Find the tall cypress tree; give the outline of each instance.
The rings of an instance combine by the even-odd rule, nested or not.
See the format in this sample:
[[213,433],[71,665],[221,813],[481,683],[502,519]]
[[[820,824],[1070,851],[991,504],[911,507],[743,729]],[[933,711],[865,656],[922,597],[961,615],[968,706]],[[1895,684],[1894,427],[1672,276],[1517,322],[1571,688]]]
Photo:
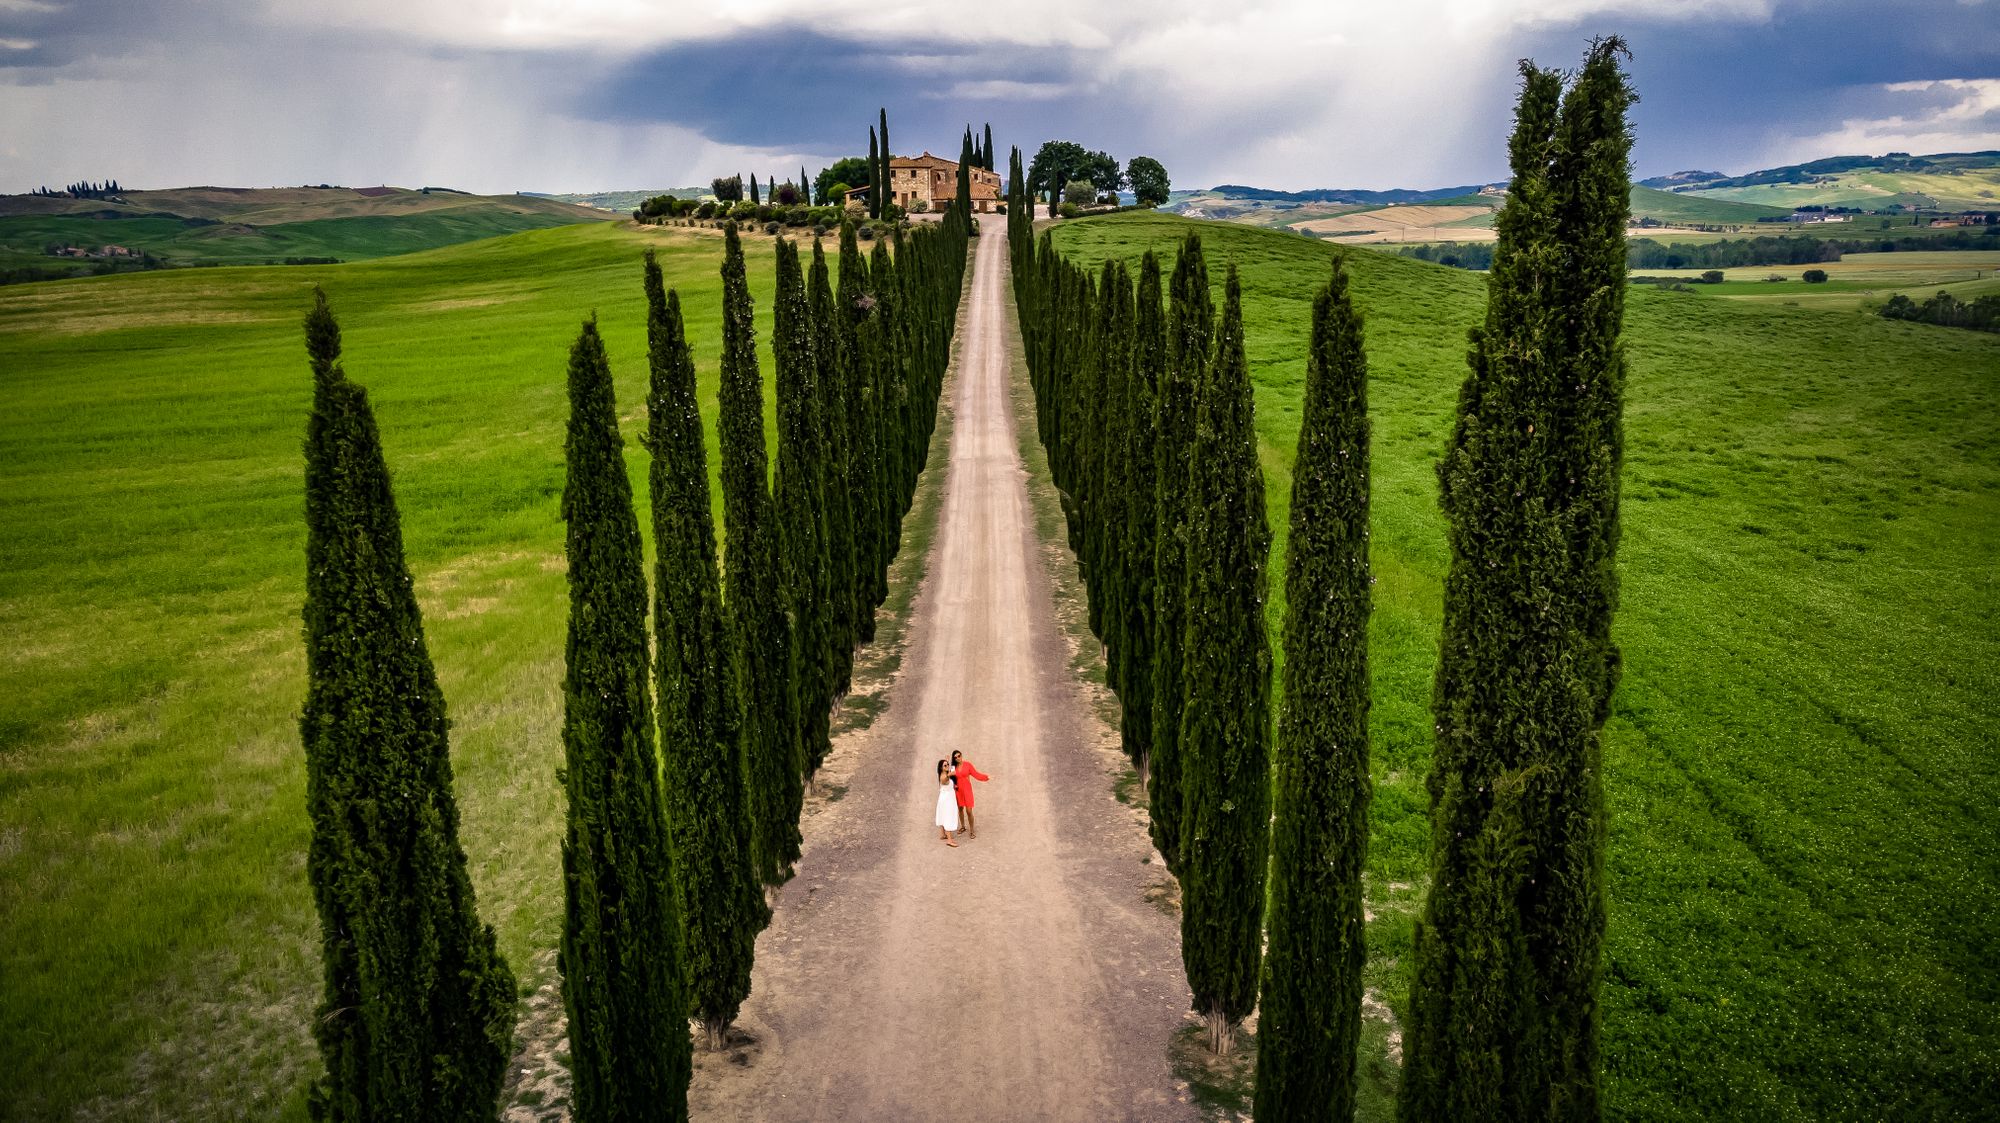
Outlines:
[[882,513],[880,483],[880,397],[876,382],[877,343],[867,265],[859,251],[855,227],[851,221],[842,225],[839,261],[837,337],[847,372],[847,405],[849,424],[849,451],[847,483],[854,522],[852,534],[854,635],[858,643],[872,642],[874,634],[874,610],[880,599],[878,590],[883,564],[880,551]]
[[1474,331],[1455,429],[1439,472],[1451,554],[1434,708],[1437,739],[1432,772],[1433,886],[1416,934],[1408,1061],[1400,1113],[1408,1120],[1491,1117],[1585,1120],[1600,1117],[1597,996],[1604,925],[1600,723],[1617,673],[1607,627],[1613,607],[1622,362],[1617,339],[1622,298],[1605,287],[1624,282],[1603,232],[1625,207],[1608,194],[1628,191],[1626,112],[1632,97],[1618,63],[1623,44],[1610,39],[1596,44],[1566,98],[1562,74],[1526,63],[1510,157],[1515,177],[1498,228],[1485,324]]
[[1131,363],[1123,409],[1125,417],[1126,507],[1119,548],[1123,567],[1120,632],[1126,646],[1115,684],[1121,700],[1121,742],[1143,783],[1150,788],[1155,589],[1153,578],[1158,497],[1155,454],[1156,392],[1165,370],[1166,332],[1159,262],[1150,250],[1141,259],[1134,317]]
[[813,194],[812,181],[807,177],[805,166],[801,165],[799,176],[799,183],[798,192],[800,202],[805,205],[813,205],[816,201]]
[[[885,206],[888,201],[887,195],[893,191],[892,160],[892,150],[890,146],[890,137],[886,114],[886,106],[879,109],[879,122],[881,149],[880,158],[880,181],[883,186]],[[883,213],[878,210],[877,217]]]
[[758,180],[754,172],[749,179],[749,201],[754,204],[761,203],[759,195]]
[[1120,684],[1127,645],[1123,631],[1126,569],[1122,538],[1129,504],[1129,474],[1127,468],[1127,430],[1133,421],[1122,408],[1129,397],[1133,336],[1133,294],[1130,273],[1120,261],[1107,272],[1101,298],[1103,321],[1100,382],[1103,403],[1099,412],[1097,497],[1090,527],[1092,562],[1099,571],[1099,594],[1095,597],[1100,636],[1106,650],[1107,682],[1115,691]]
[[778,240],[773,346],[777,369],[778,461],[773,494],[780,534],[782,577],[793,620],[792,683],[803,776],[810,777],[829,753],[829,714],[833,690],[832,645],[825,517],[824,425],[819,413],[818,359],[808,297],[795,242]]
[[851,426],[848,412],[851,348],[843,330],[831,285],[827,260],[821,242],[815,241],[809,279],[809,302],[817,363],[818,411],[821,429],[822,486],[825,508],[828,617],[833,696],[845,696],[850,686],[856,632],[854,587],[856,582],[853,497],[850,486]]
[[306,445],[307,594],[303,610],[308,686],[300,728],[307,768],[307,807],[312,823],[307,871],[321,924],[324,992],[312,1029],[327,1070],[309,1091],[309,1109],[317,1120],[430,1119],[470,1121],[493,1118],[511,1046],[515,1000],[513,976],[495,946],[493,929],[481,923],[457,830],[445,705],[424,640],[421,617],[403,554],[400,523],[373,415],[363,388],[347,380],[340,364],[340,332],[321,291],[304,327],[315,385]]
[[1370,607],[1367,380],[1361,318],[1351,304],[1345,270],[1337,257],[1330,284],[1315,297],[1300,436],[1293,471],[1286,581],[1284,686],[1277,731],[1269,936],[1260,1004],[1255,1114],[1261,1119],[1347,1121],[1353,1117],[1364,947],[1362,880],[1367,845],[1369,680],[1366,637]]
[[758,881],[774,888],[789,879],[800,851],[798,811],[802,801],[804,755],[798,739],[797,703],[791,688],[793,638],[780,561],[780,531],[767,484],[767,455],[763,427],[763,387],[755,348],[754,315],[739,238],[732,222],[725,233],[723,329],[718,426],[724,508],[725,586],[731,648],[741,686],[740,753],[750,824],[750,850]]
[[962,231],[969,233],[971,226],[970,172],[974,159],[971,132],[968,125],[963,141],[957,171],[954,201],[953,221],[957,223]]
[[742,773],[737,756],[738,691],[720,593],[706,458],[693,363],[685,337],[678,294],[666,292],[651,249],[645,255],[650,370],[648,448],[650,454],[649,485],[656,552],[655,585],[656,678],[665,805],[675,850],[676,901],[683,928],[683,961],[693,1017],[702,1024],[708,1048],[717,1048],[750,989],[755,937],[768,918],[751,865]]
[[1154,579],[1151,780],[1150,796],[1152,837],[1172,873],[1181,874],[1181,794],[1178,737],[1185,688],[1181,666],[1185,627],[1184,600],[1188,572],[1185,554],[1189,520],[1187,477],[1195,439],[1195,388],[1205,377],[1212,327],[1213,310],[1199,235],[1189,234],[1184,241],[1172,276],[1167,355],[1155,402],[1155,455],[1156,517]]
[[883,195],[887,189],[887,185],[882,176],[882,164],[878,152],[878,143],[875,129],[871,125],[869,135],[869,149],[868,164],[870,174],[868,204],[868,213],[871,218],[880,218]]
[[1270,654],[1264,620],[1269,532],[1264,513],[1264,487],[1256,451],[1251,386],[1243,347],[1240,282],[1232,264],[1213,363],[1195,389],[1195,437],[1189,458],[1182,669],[1184,699],[1177,733],[1184,820],[1182,824],[1183,957],[1196,1008],[1207,1018],[1214,1051],[1228,1053],[1235,1025],[1254,1008],[1259,977],[1268,849],[1270,792],[1269,751]]
[[571,412],[566,442],[567,480],[563,496],[570,601],[563,733],[568,814],[563,853],[567,912],[559,954],[571,1052],[573,1113],[579,1121],[618,1120],[642,1115],[684,1119],[691,1062],[672,857],[654,743],[646,628],[647,594],[641,541],[622,453],[609,364],[594,321],[587,321],[571,352],[568,377]]
[[982,167],[988,170],[995,170],[993,165],[994,155],[994,145],[991,126],[988,122],[984,127],[984,142],[982,150]]

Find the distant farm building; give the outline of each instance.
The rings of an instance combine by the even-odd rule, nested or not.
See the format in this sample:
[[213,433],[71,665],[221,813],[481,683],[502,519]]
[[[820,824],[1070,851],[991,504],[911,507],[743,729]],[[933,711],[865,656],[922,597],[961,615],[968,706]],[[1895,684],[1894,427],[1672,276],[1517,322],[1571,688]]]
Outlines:
[[[939,210],[948,205],[956,195],[959,164],[933,155],[927,151],[918,157],[892,157],[890,161],[890,182],[888,186],[888,200],[908,210]],[[1001,178],[995,171],[971,166],[968,173],[972,209],[976,212],[992,212],[1001,198]],[[870,189],[865,186],[852,189],[845,195],[849,208],[865,205]]]

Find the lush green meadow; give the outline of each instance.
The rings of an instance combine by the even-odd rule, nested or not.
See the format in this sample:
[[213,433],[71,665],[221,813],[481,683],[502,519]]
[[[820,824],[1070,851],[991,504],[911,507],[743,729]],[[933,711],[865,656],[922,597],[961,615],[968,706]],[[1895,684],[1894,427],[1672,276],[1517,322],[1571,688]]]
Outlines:
[[109,219],[75,215],[34,215],[0,216],[0,268],[69,269],[82,276],[97,264],[97,260],[50,257],[43,250],[51,244],[97,247],[111,243],[142,251],[176,266],[277,263],[289,257],[329,257],[347,261],[381,258],[574,222],[578,219],[560,214],[470,206],[448,210],[317,218],[255,226],[154,215]]
[[[681,290],[712,432],[720,325],[719,232],[591,224],[546,230],[365,264],[163,272],[0,288],[0,510],[9,526],[0,553],[0,941],[0,1048],[12,1066],[0,1118],[264,1118],[301,1111],[301,1086],[317,1063],[307,1024],[319,991],[317,928],[303,871],[307,826],[296,721],[304,690],[299,614],[303,591],[302,445],[310,385],[300,326],[314,282],[325,284],[344,331],[348,374],[370,389],[396,487],[430,644],[451,709],[463,835],[481,905],[525,989],[549,980],[560,923],[560,683],[565,601],[560,500],[567,351],[584,317],[597,313],[613,362],[634,489],[644,495],[644,326],[639,252],[658,245],[668,283]],[[746,246],[762,322],[774,279],[770,238]]]
[[[1610,915],[1604,995],[1607,1107],[1615,1118],[1978,1118],[2000,1096],[2000,818],[1989,795],[2000,778],[2000,644],[1994,576],[2000,551],[2000,339],[1871,317],[1634,290],[1628,313],[1629,388],[1619,636],[1627,666],[1606,740]],[[1464,370],[1465,332],[1483,313],[1484,276],[1377,253],[1349,252],[1354,294],[1367,316],[1374,440],[1374,797],[1369,989],[1400,1012],[1412,925],[1428,867],[1429,702],[1447,558],[1434,474]],[[1270,516],[1278,541],[1270,614],[1274,637],[1283,608],[1282,559],[1311,295],[1325,280],[1334,246],[1230,223],[1202,223],[1217,302],[1228,263],[1240,267]],[[1058,224],[1057,245],[1082,261],[1173,251],[1189,220],[1129,214]],[[1386,1025],[1377,1022],[1363,1061],[1365,1118],[1388,1118],[1396,1074]]]

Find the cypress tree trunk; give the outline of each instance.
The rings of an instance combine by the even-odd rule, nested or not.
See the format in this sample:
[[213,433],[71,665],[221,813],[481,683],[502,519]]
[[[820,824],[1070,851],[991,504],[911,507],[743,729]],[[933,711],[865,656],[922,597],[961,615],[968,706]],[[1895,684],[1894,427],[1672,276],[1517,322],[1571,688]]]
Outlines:
[[691,1065],[673,865],[653,740],[646,626],[647,596],[640,538],[622,453],[609,365],[594,322],[586,322],[569,359],[571,413],[566,444],[568,475],[564,495],[570,599],[563,735],[568,816],[563,852],[567,913],[559,952],[572,1062],[572,1113],[581,1121],[626,1119],[642,1115],[684,1120]]
[[807,294],[795,242],[778,240],[773,346],[777,369],[778,461],[774,490],[785,600],[791,606],[793,626],[792,675],[803,779],[813,775],[830,750],[829,725],[833,675],[823,469],[824,425],[819,413],[818,361]]
[[855,519],[851,486],[850,418],[848,413],[851,342],[837,311],[823,247],[816,239],[809,279],[809,301],[817,362],[818,414],[821,425],[821,484],[825,505],[828,616],[833,698],[846,695],[851,685],[853,649],[856,642],[855,561]]
[[1432,774],[1433,885],[1418,931],[1402,1118],[1415,1120],[1485,1117],[1592,1120],[1600,1117],[1597,1000],[1603,932],[1603,808],[1598,731],[1618,670],[1608,628],[1614,606],[1622,363],[1617,337],[1622,306],[1622,244],[1614,265],[1606,229],[1622,224],[1629,144],[1624,117],[1632,96],[1617,62],[1624,48],[1616,39],[1597,42],[1566,99],[1562,75],[1523,63],[1523,87],[1510,154],[1515,180],[1498,226],[1485,326],[1474,331],[1456,428],[1439,471],[1452,555],[1434,703],[1437,737]]
[[1264,621],[1265,573],[1270,537],[1264,514],[1264,487],[1257,459],[1249,376],[1243,348],[1240,284],[1231,266],[1213,365],[1195,389],[1195,434],[1189,462],[1182,667],[1183,696],[1178,745],[1185,819],[1182,824],[1183,958],[1195,1004],[1210,1024],[1212,1049],[1223,1055],[1230,1051],[1234,1027],[1255,1005],[1261,952],[1270,806],[1269,736],[1270,656]]
[[307,592],[303,610],[308,686],[300,727],[307,772],[307,807],[312,823],[307,871],[321,925],[324,995],[311,1027],[326,1067],[309,1092],[309,1112],[318,1120],[428,1119],[472,1121],[493,1119],[511,1047],[515,1005],[514,978],[496,948],[493,929],[481,923],[458,834],[445,705],[424,640],[421,617],[403,554],[398,515],[368,396],[339,367],[340,333],[321,291],[304,327],[315,382],[306,445]]
[[686,341],[677,293],[665,293],[659,268],[650,249],[645,258],[650,370],[648,449],[651,456],[649,486],[656,551],[654,620],[658,658],[655,666],[665,806],[675,852],[675,884],[683,934],[683,961],[693,1017],[701,1023],[707,1048],[719,1048],[750,989],[755,935],[769,921],[751,866],[742,772],[737,757],[739,697],[720,594],[706,458],[693,363]]
[[1167,359],[1156,397],[1155,443],[1156,521],[1154,577],[1154,645],[1152,691],[1151,821],[1154,843],[1175,876],[1181,875],[1181,794],[1178,737],[1185,688],[1181,665],[1185,626],[1184,601],[1188,571],[1185,555],[1189,519],[1187,477],[1195,439],[1194,388],[1204,379],[1211,334],[1213,310],[1199,235],[1191,234],[1184,241],[1172,276]]
[[797,703],[791,687],[793,635],[780,567],[780,533],[767,485],[766,450],[763,429],[763,389],[755,347],[753,311],[738,234],[732,222],[725,234],[723,334],[718,421],[724,503],[725,583],[731,647],[741,688],[740,755],[750,822],[750,850],[758,881],[773,889],[788,880],[800,851],[798,812],[803,796],[803,754],[798,737]]
[[1126,418],[1127,507],[1121,547],[1124,568],[1121,633],[1126,644],[1117,687],[1122,702],[1121,742],[1144,786],[1151,787],[1155,587],[1153,578],[1158,495],[1155,443],[1156,392],[1165,367],[1166,330],[1158,260],[1149,250],[1141,259],[1134,323],[1134,338],[1124,411]]
[[1294,464],[1286,579],[1284,687],[1277,733],[1269,935],[1260,1005],[1255,1116],[1275,1120],[1352,1119],[1365,948],[1361,875],[1365,864],[1369,794],[1367,629],[1370,610],[1367,378],[1361,318],[1349,302],[1347,277],[1337,257],[1331,282],[1315,299],[1300,438]]

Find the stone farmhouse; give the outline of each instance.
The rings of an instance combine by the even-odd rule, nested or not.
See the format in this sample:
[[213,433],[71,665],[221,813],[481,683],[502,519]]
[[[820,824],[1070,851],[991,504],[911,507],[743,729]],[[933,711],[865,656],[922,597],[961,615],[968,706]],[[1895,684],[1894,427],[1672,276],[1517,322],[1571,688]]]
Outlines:
[[[940,210],[951,202],[956,194],[959,166],[956,162],[935,156],[926,151],[920,157],[890,157],[889,201],[909,210]],[[995,171],[972,166],[969,170],[971,205],[975,212],[992,212],[1002,197],[1002,179]],[[851,207],[865,202],[869,188],[863,185],[848,192],[847,201]]]

